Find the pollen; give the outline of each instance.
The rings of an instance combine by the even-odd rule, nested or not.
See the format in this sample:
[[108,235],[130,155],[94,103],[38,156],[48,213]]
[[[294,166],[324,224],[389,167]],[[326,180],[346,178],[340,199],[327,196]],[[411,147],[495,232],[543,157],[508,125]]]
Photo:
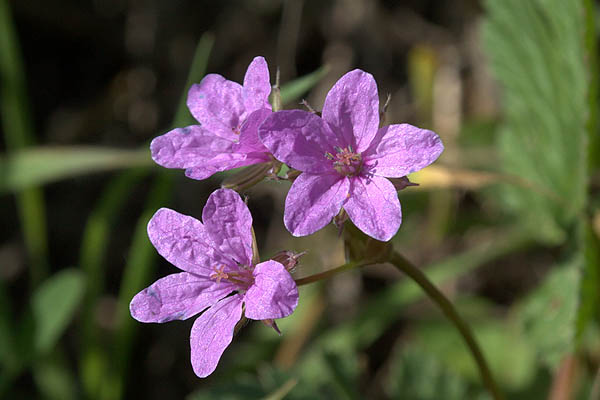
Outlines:
[[228,274],[224,272],[225,265],[222,265],[218,267],[217,266],[213,267],[214,273],[210,275],[210,278],[214,280],[218,283],[220,283],[222,279],[228,279],[229,275]]
[[333,162],[334,169],[343,175],[355,175],[359,174],[362,168],[362,158],[360,153],[355,153],[351,146],[344,148],[337,147],[334,147],[335,155],[329,152],[325,153],[325,158]]

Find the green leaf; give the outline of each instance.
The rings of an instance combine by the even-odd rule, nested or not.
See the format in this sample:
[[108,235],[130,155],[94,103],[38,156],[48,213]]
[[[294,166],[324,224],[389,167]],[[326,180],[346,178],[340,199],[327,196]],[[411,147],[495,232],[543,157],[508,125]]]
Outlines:
[[[14,26],[8,0],[0,0],[0,112],[7,152],[13,152],[25,148],[34,142],[33,121],[29,108],[25,74],[26,69],[23,65],[16,30]],[[40,188],[32,187],[19,193],[16,197],[21,227],[28,253],[31,288],[36,287],[48,274],[48,247],[46,223],[46,215],[43,192]],[[0,194],[6,180],[0,166]]]
[[484,44],[494,72],[502,87],[505,115],[500,129],[499,148],[504,172],[522,177],[536,186],[527,188],[505,185],[501,191],[508,207],[540,240],[558,244],[566,238],[566,231],[584,208],[586,198],[587,160],[586,140],[587,88],[588,83],[584,61],[584,15],[580,0],[532,0],[524,2],[520,0],[489,0],[485,2],[488,16],[484,29]]
[[[485,318],[469,318],[470,325],[495,378],[501,386],[515,390],[520,390],[526,387],[533,381],[536,371],[536,363],[535,352],[520,330],[518,324],[511,321],[494,320]],[[426,351],[433,354],[454,372],[474,383],[480,382],[479,371],[466,347],[462,338],[453,326],[444,321],[422,322],[417,330],[417,340]],[[490,309],[486,315],[494,314]]]
[[281,95],[283,105],[299,100],[302,96],[316,85],[327,73],[329,69],[327,65],[325,65],[307,75],[303,76],[281,86]]
[[555,368],[561,360],[563,356],[574,349],[575,325],[578,302],[578,292],[580,276],[579,272],[583,262],[581,255],[577,255],[571,262],[555,267],[545,278],[541,285],[517,306],[516,312],[525,335],[532,347],[536,349],[539,358],[547,365]]
[[37,386],[45,399],[58,400],[66,400],[77,399],[77,386],[75,378],[67,363],[62,360],[54,358],[48,359],[36,364],[33,369],[33,375]]
[[104,171],[114,169],[153,165],[148,149],[136,150],[126,150],[86,146],[73,146],[71,147],[40,147],[22,150],[6,156],[0,157],[0,192],[17,191],[30,187],[37,186],[51,182],[92,172]]
[[55,274],[44,282],[35,292],[32,297],[32,305],[34,320],[36,325],[35,338],[34,338],[36,350],[43,353],[52,349],[70,322],[82,298],[84,289],[84,281],[83,274],[79,270],[70,268],[63,270]]
[[389,398],[411,400],[435,400],[439,399],[450,400],[460,400],[473,397],[468,396],[469,384],[454,369],[450,368],[429,352],[417,347],[398,347],[392,357],[388,374],[385,383],[385,389]]

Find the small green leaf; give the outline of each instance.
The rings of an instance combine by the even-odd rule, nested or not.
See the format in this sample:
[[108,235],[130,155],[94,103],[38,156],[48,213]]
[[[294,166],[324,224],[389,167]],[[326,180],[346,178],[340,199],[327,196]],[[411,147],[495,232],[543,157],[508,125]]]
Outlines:
[[126,150],[86,146],[73,146],[71,147],[40,147],[22,150],[6,156],[0,157],[0,192],[17,191],[30,187],[36,186],[63,179],[88,173],[123,168],[153,165],[148,149],[134,150]]
[[37,289],[32,298],[32,304],[34,319],[36,325],[35,338],[34,338],[36,350],[43,353],[51,349],[56,343],[70,322],[82,298],[84,290],[84,281],[83,274],[78,269],[66,269],[54,275],[48,279]]
[[327,73],[329,68],[325,65],[316,70],[311,73],[296,79],[281,86],[281,96],[283,104],[288,104],[299,99],[307,92],[315,86]]

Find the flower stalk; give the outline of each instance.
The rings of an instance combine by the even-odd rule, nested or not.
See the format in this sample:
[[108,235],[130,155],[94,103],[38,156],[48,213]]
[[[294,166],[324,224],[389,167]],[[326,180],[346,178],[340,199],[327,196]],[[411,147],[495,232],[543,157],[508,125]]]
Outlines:
[[389,262],[416,282],[425,292],[429,298],[437,304],[445,315],[456,327],[462,336],[470,351],[477,365],[484,384],[492,396],[496,400],[503,400],[504,398],[498,388],[483,354],[471,330],[468,325],[460,316],[448,298],[426,277],[424,273],[411,263],[399,253],[392,252]]

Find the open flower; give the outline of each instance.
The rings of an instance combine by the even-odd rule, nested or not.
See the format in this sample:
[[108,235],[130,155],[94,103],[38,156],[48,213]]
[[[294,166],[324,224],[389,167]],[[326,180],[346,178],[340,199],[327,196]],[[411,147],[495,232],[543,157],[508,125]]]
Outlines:
[[186,176],[195,179],[205,179],[217,172],[244,166],[272,161],[271,155],[258,139],[257,128],[272,111],[268,99],[271,89],[268,67],[264,57],[256,57],[249,66],[245,75],[243,85],[227,80],[219,74],[209,74],[198,84],[193,85],[188,92],[187,104],[190,111],[200,124],[176,129],[154,139],[150,147],[153,160],[161,166],[169,168],[184,168]]
[[343,207],[354,224],[365,233],[378,240],[387,241],[397,232],[401,223],[401,209],[395,186],[385,177],[398,178],[419,170],[435,161],[444,149],[440,139],[433,131],[421,129],[407,124],[391,125],[379,128],[379,101],[376,83],[372,75],[360,70],[354,70],[344,75],[327,94],[321,117],[312,113],[299,110],[282,111],[271,114],[259,128],[259,138],[277,159],[302,172],[294,182],[286,198],[284,220],[287,229],[295,236],[309,235],[325,226]]
[[158,280],[135,296],[130,304],[131,315],[140,322],[165,322],[173,320],[184,320],[202,312],[193,325],[190,338],[192,367],[199,377],[206,377],[214,371],[222,354],[233,338],[234,328],[244,312],[247,318],[257,320],[271,320],[285,317],[291,314],[297,306],[298,298],[297,286],[286,268],[278,262],[271,260],[253,265],[252,234],[252,218],[247,207],[236,192],[228,189],[221,189],[212,193],[204,207],[202,217],[204,224],[193,218],[165,208],[158,210],[149,222],[148,233],[151,242],[162,256],[184,272],[172,274]]

